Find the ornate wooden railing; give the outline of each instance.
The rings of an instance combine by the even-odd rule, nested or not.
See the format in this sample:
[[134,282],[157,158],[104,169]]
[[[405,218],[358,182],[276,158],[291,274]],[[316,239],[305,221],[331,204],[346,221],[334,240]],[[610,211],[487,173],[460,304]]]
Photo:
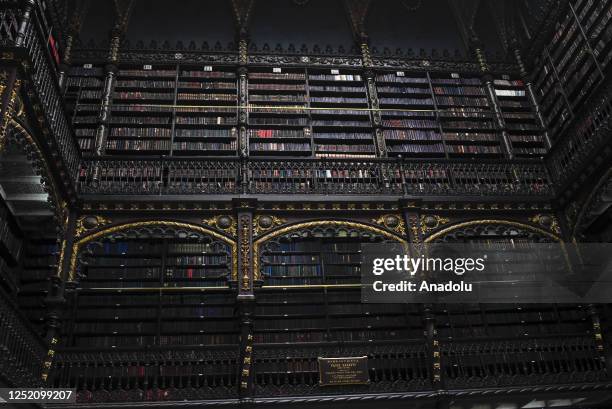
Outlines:
[[169,158],[147,159],[108,159],[85,159],[79,173],[78,190],[80,194],[127,195],[183,195],[206,194],[290,194],[428,196],[464,195],[469,196],[522,196],[551,197],[553,192],[547,171],[543,163],[531,161],[494,162],[490,161],[452,161],[361,160],[287,159],[175,159]]
[[[254,349],[254,394],[261,397],[297,395],[323,395],[332,394],[402,392],[432,390],[431,369],[428,364],[428,350],[423,339],[403,342],[372,343],[368,342],[356,343],[303,343],[288,345],[256,345]],[[370,384],[339,387],[319,386],[318,357],[355,357],[357,356],[368,356]]]
[[46,357],[47,350],[44,346],[42,339],[25,324],[26,320],[19,312],[16,306],[9,301],[9,296],[0,288],[0,377],[10,385],[21,387],[37,387],[43,384],[41,376],[43,369],[43,362]]
[[[38,1],[1,0],[0,5],[0,46],[2,50],[2,58],[10,66],[20,62],[24,103],[27,109],[33,109],[30,124],[38,127],[38,132],[34,132],[35,137],[40,134],[39,143],[50,153],[49,162],[56,166],[65,185],[71,189],[74,184],[74,179],[77,175],[81,157],[74,133],[65,113],[57,78],[56,69],[47,46],[48,34],[42,24],[43,19]],[[25,13],[26,8],[30,10],[29,14]]]
[[507,339],[476,342],[472,340],[441,342],[442,379],[448,389],[462,388],[529,385],[542,385],[597,382],[607,380],[605,365],[592,337],[549,337],[532,339]]
[[237,398],[237,372],[238,346],[220,346],[190,347],[172,346],[171,348],[153,347],[115,350],[111,349],[78,349],[60,350],[55,357],[48,385],[53,387],[77,388],[77,402],[175,401],[179,400],[224,399]]

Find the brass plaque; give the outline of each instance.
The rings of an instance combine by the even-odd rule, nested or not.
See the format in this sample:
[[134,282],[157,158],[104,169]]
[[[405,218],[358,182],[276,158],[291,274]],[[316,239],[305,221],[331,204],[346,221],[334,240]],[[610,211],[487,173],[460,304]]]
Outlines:
[[367,355],[362,357],[318,358],[319,372],[319,384],[322,386],[348,385],[357,384],[369,384],[368,359]]

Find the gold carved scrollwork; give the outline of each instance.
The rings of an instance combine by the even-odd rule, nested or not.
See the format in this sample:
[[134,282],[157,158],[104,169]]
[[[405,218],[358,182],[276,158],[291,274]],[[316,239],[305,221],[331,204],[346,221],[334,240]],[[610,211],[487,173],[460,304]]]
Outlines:
[[235,237],[237,232],[236,223],[234,217],[225,215],[222,215],[202,220],[202,223],[209,226],[220,230],[226,233],[230,236]]
[[250,265],[250,239],[249,235],[250,233],[250,229],[249,218],[245,216],[246,217],[242,217],[241,224],[240,240],[241,260],[241,273],[242,289],[246,291],[249,289],[250,285],[249,269]]
[[93,216],[83,216],[78,219],[76,223],[75,235],[77,238],[90,231],[102,227],[111,223],[111,220],[110,220],[98,215]]
[[254,235],[257,236],[267,231],[277,227],[287,222],[287,220],[282,218],[270,215],[256,215],[253,220],[253,227]]
[[552,215],[546,214],[538,214],[528,219],[531,223],[537,224],[550,231],[556,234],[560,234],[560,228],[556,217]]
[[420,222],[420,228],[422,233],[425,234],[432,230],[436,229],[443,225],[447,224],[451,221],[447,218],[436,215],[421,215]]
[[406,234],[405,225],[403,220],[401,216],[391,214],[387,214],[381,216],[377,218],[372,219],[371,221],[376,224],[384,227],[389,230],[393,231],[403,236]]

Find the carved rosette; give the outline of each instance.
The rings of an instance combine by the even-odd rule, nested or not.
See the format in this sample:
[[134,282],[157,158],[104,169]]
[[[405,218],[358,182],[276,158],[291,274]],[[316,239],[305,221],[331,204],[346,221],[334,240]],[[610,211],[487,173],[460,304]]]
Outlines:
[[81,217],[77,219],[75,233],[75,237],[80,237],[93,230],[98,229],[112,223],[110,220],[98,215],[86,215]]
[[431,231],[436,229],[445,224],[449,223],[450,219],[442,217],[438,215],[421,215],[420,222],[420,227],[422,234],[426,234]]
[[206,225],[222,231],[228,235],[228,236],[235,237],[237,232],[236,227],[236,223],[235,219],[231,216],[225,215],[222,215],[202,220],[202,223]]
[[253,220],[253,227],[254,235],[258,236],[266,232],[284,224],[288,221],[285,219],[270,215],[257,215]]
[[381,216],[377,218],[372,219],[372,222],[387,229],[388,230],[393,231],[401,235],[401,236],[405,236],[406,234],[405,226],[404,222],[400,216],[392,214],[387,214]]
[[251,262],[251,252],[252,248],[251,243],[251,223],[252,219],[247,215],[241,215],[239,222],[239,235],[240,257],[241,264],[240,267],[240,286],[242,291],[247,292],[250,290],[251,284],[250,270]]

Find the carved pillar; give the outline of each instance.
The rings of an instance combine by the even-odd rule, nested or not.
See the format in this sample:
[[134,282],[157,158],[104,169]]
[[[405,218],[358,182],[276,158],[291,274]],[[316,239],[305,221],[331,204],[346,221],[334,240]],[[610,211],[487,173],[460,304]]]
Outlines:
[[237,221],[238,259],[238,272],[237,277],[238,295],[237,299],[240,316],[240,351],[238,367],[239,373],[239,396],[244,398],[252,395],[253,383],[252,361],[253,357],[253,316],[255,305],[254,291],[253,246],[253,214],[256,206],[254,201],[234,199],[234,206]]
[[21,82],[17,77],[17,69],[10,69],[0,73],[0,96],[1,100],[0,133],[0,153],[3,150],[6,143],[6,135],[8,130],[8,126],[15,113]]
[[57,269],[56,273],[49,277],[49,284],[47,296],[44,300],[46,311],[46,332],[45,339],[49,349],[44,364],[42,376],[43,381],[47,380],[59,340],[63,310],[66,304],[65,293],[65,281],[69,275],[70,263],[74,241],[76,225],[76,215],[74,210],[64,209],[64,216],[62,232],[62,239],[60,244]]
[[238,89],[239,95],[238,118],[239,140],[239,157],[245,158],[249,156],[249,147],[247,134],[248,114],[248,81],[247,77],[248,71],[245,65],[238,68]]
[[[106,149],[106,142],[109,130],[108,124],[109,120],[110,110],[112,102],[112,95],[117,69],[118,55],[121,38],[121,32],[116,28],[111,32],[111,37],[109,55],[106,67],[106,75],[104,85],[102,92],[102,97],[100,109],[98,117],[98,124],[95,135],[94,142],[94,147],[93,156],[104,156]],[[98,182],[100,175],[101,167],[96,167],[93,172],[92,178],[94,183]]]
[[544,121],[540,107],[535,96],[534,90],[522,58],[518,43],[516,41],[512,43],[513,52],[517,64],[518,64],[521,76],[525,83],[527,94],[537,118],[538,122],[543,130],[543,136],[546,147],[549,151],[552,145],[545,121]]
[[72,50],[75,39],[80,31],[82,18],[84,11],[84,6],[89,0],[83,0],[76,8],[72,15],[70,24],[66,38],[66,44],[63,57],[58,70],[58,80],[60,89],[63,90],[65,86],[67,78],[67,73],[71,64]]
[[496,120],[498,129],[501,133],[503,147],[507,158],[513,159],[512,145],[511,144],[510,139],[506,130],[505,123],[501,110],[493,85],[493,77],[491,74],[481,43],[475,35],[470,40],[471,47],[479,66],[482,75],[482,79],[485,83],[487,94],[494,110]]

